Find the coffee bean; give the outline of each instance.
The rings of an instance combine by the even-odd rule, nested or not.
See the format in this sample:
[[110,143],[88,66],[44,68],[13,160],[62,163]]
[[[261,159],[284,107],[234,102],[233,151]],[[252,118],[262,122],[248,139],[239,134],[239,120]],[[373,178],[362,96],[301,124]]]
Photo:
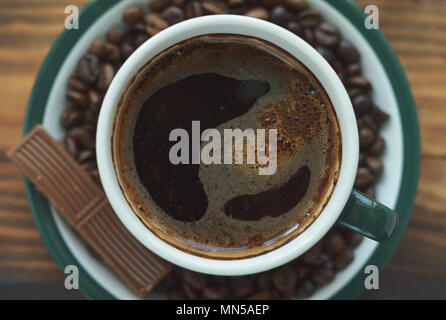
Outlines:
[[275,7],[271,10],[270,17],[270,22],[274,23],[280,26],[284,27],[290,22],[294,20],[294,18],[293,14],[289,11],[287,9],[285,6],[280,5]]
[[129,29],[128,29],[124,37],[129,37],[127,38],[132,40],[130,41],[128,41],[134,44],[134,42],[137,36],[145,33],[145,26],[143,21],[133,24]]
[[355,87],[357,88],[353,87],[355,88],[347,88],[347,91],[349,96],[351,100],[358,95],[363,93],[363,90],[359,88]]
[[306,279],[298,283],[296,290],[296,294],[300,297],[309,297],[313,295],[316,290],[316,287],[314,283],[309,279]]
[[299,12],[307,8],[307,5],[305,0],[285,0],[285,4],[287,8],[293,12]]
[[185,269],[181,271],[181,279],[193,288],[197,290],[200,290],[204,288],[207,284],[207,283],[206,279],[204,275],[200,274],[187,270],[185,270]]
[[183,290],[184,292],[187,298],[187,299],[194,300],[198,298],[198,292],[193,287],[186,283],[184,283],[182,284]]
[[375,121],[371,115],[367,114],[361,117],[361,120],[366,127],[370,128],[373,132],[377,132],[378,131],[378,127]]
[[95,83],[99,74],[100,69],[99,60],[97,56],[90,53],[88,53],[81,58],[78,64],[77,71],[79,78],[85,83],[91,85]]
[[341,74],[338,74],[338,76],[344,86],[345,87],[346,87],[345,80],[345,75],[343,73],[339,73]]
[[96,90],[89,90],[88,93],[89,105],[88,107],[90,111],[94,113],[98,113],[100,109],[102,102],[103,96],[99,94]]
[[281,294],[282,292],[277,289],[273,288],[271,289],[270,290],[270,299],[272,300],[276,300],[281,298]]
[[358,63],[351,63],[353,64],[348,64],[344,69],[345,74],[348,76],[355,76],[359,74],[360,74],[361,70],[361,65]]
[[224,14],[228,12],[228,8],[224,2],[211,0],[206,0],[202,2],[202,7],[205,12],[209,14]]
[[242,278],[235,280],[237,281],[232,281],[230,285],[231,287],[231,293],[239,298],[243,298],[247,297],[251,295],[255,292],[256,289],[254,284],[253,279],[246,277],[242,277]]
[[325,285],[329,283],[334,280],[335,276],[335,272],[331,269],[327,268],[323,266],[318,266],[312,271],[310,276],[316,285],[321,286]]
[[244,15],[250,8],[246,5],[240,5],[242,6],[231,7],[229,8],[228,13],[229,14]]
[[344,240],[339,232],[332,232],[323,239],[323,249],[324,253],[325,253],[331,257],[333,257],[340,253],[340,252],[344,250],[346,245]]
[[104,60],[111,63],[112,64],[116,64],[120,61],[121,55],[120,51],[117,45],[116,45],[112,43],[106,43],[104,47]]
[[133,6],[126,9],[123,14],[123,18],[124,22],[128,24],[128,25],[132,25],[138,22],[142,21],[142,20],[144,16],[144,12],[142,8],[138,6]]
[[123,59],[127,59],[135,50],[135,47],[130,44],[126,42],[121,45],[121,55]]
[[371,115],[377,124],[377,125],[381,125],[382,124],[389,119],[389,115],[378,107],[374,106],[371,112]]
[[76,143],[76,145],[89,149],[94,150],[95,148],[95,140],[88,130],[82,127],[77,127],[70,129],[67,133],[68,137],[72,138]]
[[151,37],[145,34],[138,34],[135,39],[134,43],[136,47],[138,47],[140,46],[148,40]]
[[337,28],[330,24],[325,22],[322,22],[316,29],[315,34],[315,38],[316,42],[323,46],[330,47],[336,46],[340,39],[339,30],[338,32]]
[[366,127],[366,126],[363,119],[364,118],[364,114],[363,116],[357,117],[356,117],[358,129],[359,130],[365,127]]
[[228,0],[227,3],[230,8],[233,8],[243,6],[245,5],[245,0]]
[[369,156],[365,158],[365,163],[372,173],[376,175],[380,175],[383,171],[383,164],[380,158],[375,156]]
[[170,25],[173,25],[184,20],[185,16],[183,11],[180,7],[174,6],[170,6],[163,10],[163,11],[161,15],[164,20]]
[[95,55],[99,58],[102,59],[104,56],[105,49],[105,45],[103,41],[101,40],[95,40],[90,47],[89,52]]
[[313,9],[309,9],[303,11],[298,14],[297,19],[301,26],[305,27],[306,28],[313,28],[317,26],[320,22],[321,20],[321,16],[319,11]]
[[203,11],[201,5],[199,1],[195,1],[193,0],[188,2],[185,9],[186,15],[187,18],[191,18],[198,17],[203,15]]
[[382,153],[384,151],[385,147],[385,142],[383,138],[381,137],[379,137],[375,139],[375,140],[368,150],[369,153],[374,155],[378,155]]
[[373,102],[369,95],[365,94],[358,94],[352,98],[352,102],[355,112],[360,115],[365,113],[369,111],[373,106]]
[[365,166],[365,159],[366,155],[365,153],[360,151],[358,159],[358,164],[363,166],[364,164]]
[[375,139],[375,135],[373,131],[370,129],[366,127],[364,127],[359,130],[359,136],[360,148],[365,150],[371,146]]
[[85,93],[78,92],[73,90],[68,90],[66,94],[67,98],[71,101],[77,106],[83,108],[84,108],[88,107],[88,103],[89,103],[88,99]]
[[334,265],[332,259],[332,258],[327,255],[328,258],[327,261],[325,261],[322,265],[326,267],[326,268],[333,269],[334,269]]
[[167,293],[167,295],[168,299],[175,300],[183,300],[187,299],[187,297],[183,290],[181,290],[177,288],[171,288]]
[[263,8],[261,7],[256,7],[251,9],[245,13],[245,16],[247,16],[264,20],[268,20],[269,18],[269,12]]
[[281,3],[282,0],[260,0],[260,2],[264,7],[268,9],[272,8]]
[[269,300],[271,296],[269,291],[265,289],[263,289],[251,295],[248,299],[251,300]]
[[136,44],[138,36],[141,34],[146,34],[144,22],[139,22],[132,26],[134,27],[128,29],[124,34],[123,36],[124,38],[123,43],[127,43],[131,45],[136,48],[137,48],[137,44]]
[[344,269],[352,262],[354,258],[354,254],[352,250],[348,248],[346,248],[338,254],[333,260],[334,268],[338,271],[340,271]]
[[97,166],[95,162],[96,161],[89,161],[84,163],[80,166],[82,170],[86,171],[88,174],[92,171],[95,170],[97,170]]
[[106,37],[108,41],[112,44],[116,45],[120,45],[122,41],[122,33],[119,32],[115,30],[111,30],[107,33]]
[[228,295],[228,293],[229,293],[227,288],[223,286],[206,286],[202,291],[202,295],[204,299],[217,300],[221,299],[225,299]]
[[310,272],[311,271],[311,267],[307,264],[301,263],[299,263],[294,266],[294,267],[297,279],[302,279],[306,277]]
[[82,114],[77,108],[73,107],[69,107],[64,110],[61,115],[61,122],[62,126],[66,129],[69,129],[73,127],[81,124],[83,120],[83,116]]
[[322,250],[322,243],[323,242],[319,241],[311,248],[303,254],[300,258],[303,262],[310,263],[314,262],[319,256],[321,254]]
[[168,289],[176,287],[181,280],[179,279],[178,275],[180,271],[180,270],[177,269],[179,268],[173,267],[171,272],[158,283],[154,289],[154,293],[155,292],[159,289],[161,291],[167,291]]
[[171,0],[151,0],[149,3],[149,8],[153,11],[158,12],[162,10],[168,6],[171,2]]
[[286,25],[286,29],[287,29],[295,34],[299,36],[301,36],[302,30],[301,26],[295,21],[291,21]]
[[361,76],[353,76],[355,77],[350,77],[347,82],[348,86],[351,87],[356,87],[361,89],[364,91],[370,91],[372,87],[369,81],[365,78]]
[[338,61],[332,51],[327,48],[323,46],[318,46],[320,45],[316,46],[316,49],[325,59],[332,67],[335,67],[338,63]]
[[136,34],[134,33],[136,32],[131,32],[131,30],[129,27],[123,34],[123,40],[121,44],[122,46],[125,43],[131,44],[133,46],[134,39]]
[[76,159],[78,163],[84,163],[93,159],[95,153],[91,150],[83,150],[77,155],[77,159]]
[[345,228],[342,232],[343,236],[345,240],[349,246],[355,248],[361,243],[363,238],[359,233],[346,229]]
[[65,149],[72,158],[77,158],[78,152],[78,148],[76,143],[74,139],[68,136],[65,136],[64,140],[63,138],[63,144],[65,148]]
[[79,79],[78,80],[77,75],[75,76],[71,75],[68,81],[68,84],[69,88],[75,90],[73,91],[81,92],[85,92],[88,88],[88,86]]
[[114,77],[114,69],[112,65],[108,63],[103,63],[101,69],[96,86],[99,90],[107,90]]
[[261,274],[260,274],[257,280],[257,284],[259,288],[263,289],[270,288],[271,286],[271,273],[269,272],[265,272]]
[[292,288],[286,291],[281,291],[280,294],[279,299],[284,300],[288,300],[292,299],[292,298],[294,294],[294,288]]
[[361,189],[365,188],[369,186],[374,182],[374,178],[373,175],[370,170],[366,167],[359,167],[357,171],[356,177],[354,185],[356,188]]
[[173,5],[180,7],[184,7],[185,5],[188,1],[189,0],[174,0],[172,1]]
[[337,74],[339,78],[344,86],[345,88],[346,84],[346,80],[345,75],[342,69],[342,64],[338,61],[340,60],[335,59],[332,65],[331,65]]
[[89,172],[89,175],[92,179],[97,185],[101,186],[101,182],[100,177],[98,170],[93,170]]
[[278,289],[281,291],[286,291],[291,290],[293,289],[297,279],[296,273],[295,272],[291,266],[286,265],[284,266],[273,270],[272,279],[273,285]]
[[147,33],[151,36],[155,35],[156,34],[169,26],[167,22],[158,14],[157,14],[150,13],[145,16],[145,22],[146,26],[145,28]]
[[359,53],[355,47],[349,42],[345,40],[341,40],[337,48],[336,54],[340,60],[346,63],[355,63],[359,62],[360,57]]
[[219,276],[217,276],[213,278],[213,283],[217,285],[222,285],[220,286],[226,285],[226,281],[227,277]]
[[96,113],[89,111],[91,110],[87,110],[85,111],[84,112],[84,119],[85,123],[89,125],[93,128],[96,129],[97,125],[98,115],[97,111]]
[[[96,132],[95,127],[87,123],[81,127],[83,128],[83,129],[90,133],[90,134],[94,139]],[[88,111],[90,110],[85,110],[86,113],[90,112]]]
[[315,44],[315,40],[314,31],[312,28],[303,28],[303,30],[302,35],[304,40],[312,46],[316,45]]
[[310,264],[315,265],[325,265],[330,262],[330,258],[327,254],[323,253],[322,253],[317,256],[317,258]]
[[260,1],[258,0],[245,0],[248,6],[253,7],[255,7],[259,5]]

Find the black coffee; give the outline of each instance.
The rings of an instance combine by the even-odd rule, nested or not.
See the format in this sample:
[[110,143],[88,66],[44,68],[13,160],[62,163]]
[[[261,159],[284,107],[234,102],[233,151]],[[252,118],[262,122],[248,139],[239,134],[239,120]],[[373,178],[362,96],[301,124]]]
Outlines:
[[[252,256],[269,251],[285,243],[300,233],[316,219],[328,200],[336,182],[341,161],[341,149],[340,134],[335,113],[327,94],[313,74],[292,56],[268,42],[254,38],[231,35],[207,35],[186,40],[168,49],[150,61],[140,71],[122,100],[115,126],[113,153],[119,181],[127,200],[143,222],[160,238],[183,250],[199,255],[227,259]],[[259,164],[172,164],[168,153],[176,142],[168,140],[173,129],[183,128],[192,136],[192,121],[200,121],[200,130],[215,128],[223,133],[224,129],[277,129],[277,171],[272,175],[258,175]]]
[[270,90],[267,82],[255,80],[239,80],[212,73],[205,73],[190,76],[168,85],[159,90],[146,100],[136,122],[133,139],[135,164],[140,181],[149,191],[153,199],[165,213],[177,220],[184,221],[197,221],[203,217],[208,206],[208,199],[204,190],[203,185],[199,178],[199,165],[195,164],[185,165],[174,165],[169,160],[169,152],[174,142],[169,142],[169,133],[176,128],[185,128],[191,137],[191,122],[198,119],[202,130],[216,127],[226,122],[243,115],[251,108],[257,99]]

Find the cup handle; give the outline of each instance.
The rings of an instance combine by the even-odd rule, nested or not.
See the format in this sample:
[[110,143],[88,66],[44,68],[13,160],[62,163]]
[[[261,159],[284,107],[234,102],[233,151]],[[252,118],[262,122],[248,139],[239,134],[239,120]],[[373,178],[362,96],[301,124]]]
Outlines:
[[396,212],[359,191],[355,189],[353,189],[348,201],[337,222],[340,225],[349,229],[357,232],[373,240],[380,242],[384,241],[390,238],[397,226],[398,222],[398,215]]

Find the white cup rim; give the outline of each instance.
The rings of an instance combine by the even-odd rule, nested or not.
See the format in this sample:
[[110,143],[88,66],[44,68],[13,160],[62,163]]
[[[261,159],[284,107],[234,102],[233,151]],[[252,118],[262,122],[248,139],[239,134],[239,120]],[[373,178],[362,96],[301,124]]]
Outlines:
[[[114,210],[125,227],[148,249],[168,261],[184,268],[203,273],[229,276],[250,274],[265,271],[282,265],[299,256],[309,249],[325,235],[337,220],[346,204],[354,184],[359,154],[359,141],[355,115],[348,95],[341,81],[334,70],[319,53],[303,40],[294,34],[272,23],[253,18],[235,15],[214,15],[195,18],[174,25],[153,36],[135,51],[121,67],[115,76],[105,96],[99,116],[96,141],[96,150],[99,173],[104,190]],[[342,161],[338,181],[330,198],[320,215],[305,231],[292,240],[282,246],[262,255],[242,259],[222,260],[206,258],[187,253],[172,246],[155,235],[140,220],[130,207],[121,191],[114,169],[111,150],[111,141],[114,118],[120,98],[131,78],[152,57],[176,43],[196,36],[216,33],[229,33],[257,37],[268,41],[280,47],[296,57],[316,76],[326,91],[335,109],[342,136]]]

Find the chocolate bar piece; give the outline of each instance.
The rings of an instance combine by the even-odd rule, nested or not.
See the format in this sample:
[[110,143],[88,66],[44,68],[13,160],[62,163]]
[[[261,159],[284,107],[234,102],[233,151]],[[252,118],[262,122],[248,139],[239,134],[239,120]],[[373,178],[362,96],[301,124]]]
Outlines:
[[48,199],[65,218],[138,295],[142,296],[151,290],[171,269],[171,264],[165,261],[150,251],[134,238],[117,217],[110,205],[104,193],[59,144],[51,138],[42,126],[37,126],[14,148],[8,152],[9,157]]

